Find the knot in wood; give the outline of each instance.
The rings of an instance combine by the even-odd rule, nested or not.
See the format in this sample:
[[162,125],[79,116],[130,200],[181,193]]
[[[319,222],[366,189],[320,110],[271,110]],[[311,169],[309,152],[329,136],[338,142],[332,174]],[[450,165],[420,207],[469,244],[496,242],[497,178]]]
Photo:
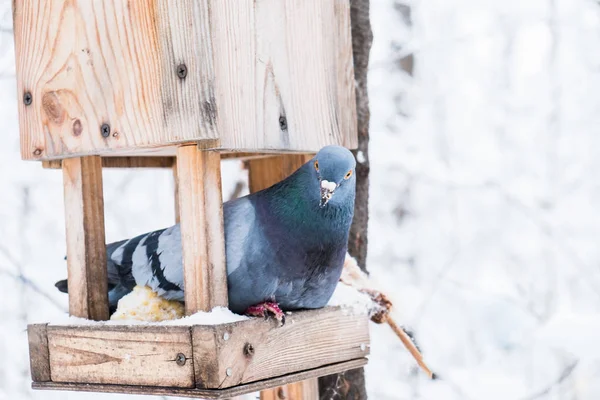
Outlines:
[[285,116],[280,116],[279,119],[279,125],[281,130],[287,130],[287,120]]
[[31,92],[28,91],[24,93],[23,98],[23,103],[27,106],[31,105],[33,100]]
[[105,123],[103,124],[102,124],[100,128],[101,134],[104,138],[106,138],[110,136],[110,133],[111,129],[109,124]]
[[287,397],[283,388],[281,386],[279,389],[278,387],[277,395],[278,399],[285,400]]
[[180,366],[184,366],[186,362],[186,358],[184,354],[180,353],[178,353],[175,360],[177,365]]
[[253,356],[255,351],[253,345],[250,343],[246,343],[244,346],[243,352],[246,357],[251,357]]
[[181,79],[185,79],[187,75],[187,66],[183,63],[178,65],[176,70],[177,72],[177,76]]

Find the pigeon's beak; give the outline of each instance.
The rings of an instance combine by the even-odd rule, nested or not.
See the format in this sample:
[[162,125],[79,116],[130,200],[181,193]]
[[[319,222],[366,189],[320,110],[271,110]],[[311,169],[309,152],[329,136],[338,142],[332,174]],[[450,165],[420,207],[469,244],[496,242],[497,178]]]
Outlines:
[[320,193],[321,194],[320,201],[320,206],[321,208],[325,206],[329,201],[333,195],[337,185],[335,182],[330,182],[326,180],[321,180],[321,184]]

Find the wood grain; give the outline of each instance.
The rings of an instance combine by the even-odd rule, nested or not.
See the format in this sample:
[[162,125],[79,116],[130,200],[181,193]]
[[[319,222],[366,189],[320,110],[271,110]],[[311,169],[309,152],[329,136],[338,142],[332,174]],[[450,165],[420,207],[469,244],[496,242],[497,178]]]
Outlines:
[[28,326],[27,331],[28,335],[30,362],[30,369],[32,380],[35,382],[46,382],[51,381],[48,343],[47,334],[47,324],[33,324]]
[[[217,138],[212,49],[209,34],[208,0],[181,1],[159,0],[113,0],[99,1],[77,0],[14,0],[14,21],[18,90],[20,100],[26,91],[32,93],[33,103],[28,106],[19,101],[22,158],[27,159],[41,159],[67,155],[102,154],[186,141]],[[182,80],[176,72],[180,64],[186,64],[187,74]],[[100,127],[104,124],[111,125],[108,136],[101,135]]]
[[[174,163],[175,157],[169,157],[150,156],[146,157],[102,157],[102,167],[105,168],[172,168]],[[52,160],[50,161],[42,161],[43,168],[48,169],[62,169],[62,160]]]
[[[286,316],[286,324],[279,328],[276,321],[270,320],[253,319],[214,327],[218,361],[216,365],[210,364],[210,369],[205,370],[201,380],[197,381],[197,387],[225,388],[330,364],[365,357],[369,352],[368,317],[351,315],[337,308],[329,307],[323,309],[299,312]],[[201,326],[194,326],[192,334],[195,355],[200,354],[207,340],[197,341],[199,337],[210,337],[211,330]]]
[[[338,144],[352,148],[356,146],[356,112],[348,0],[249,0],[231,1],[209,0],[102,0],[14,0],[14,24],[22,158],[30,160],[43,160],[84,155],[130,155],[179,143],[219,140],[213,144],[214,148],[240,151],[285,150],[315,152],[327,144]],[[26,93],[31,93],[32,102],[28,106],[22,100]],[[185,77],[177,76],[181,65],[185,65]],[[105,135],[100,134],[103,123],[110,126]]]
[[135,394],[166,396],[176,396],[180,397],[214,399],[222,400],[249,393],[252,393],[266,389],[298,381],[336,373],[364,366],[367,362],[366,357],[345,362],[333,364],[296,373],[286,375],[270,379],[225,389],[194,389],[140,386],[115,385],[103,384],[85,384],[69,383],[47,382],[34,382],[31,387],[35,390],[50,390],[88,392],[119,393],[134,395]]
[[223,221],[223,210],[221,188],[220,157],[218,152],[201,150],[196,146],[181,146],[177,154],[177,164],[178,194],[184,270],[185,298],[186,311],[188,315],[200,311],[208,311],[217,306],[228,306]]
[[88,156],[66,159],[62,163],[63,173],[67,250],[67,260],[69,287],[69,313],[74,316],[96,320],[105,320],[109,318],[108,305],[108,298],[104,217],[104,210],[101,160],[99,156]]
[[267,188],[291,175],[295,171],[306,162],[312,158],[313,154],[290,154],[288,155],[283,155],[267,157],[259,159],[247,160],[249,187],[251,193]]
[[323,1],[319,0],[242,0],[238,1],[212,1],[211,6],[211,29],[213,41],[215,78],[218,86],[217,99],[222,149],[290,149],[315,152],[327,144],[340,144],[351,148],[356,146],[356,123],[352,53],[350,37],[349,2],[345,0]]
[[271,389],[261,391],[260,396],[260,400],[314,400],[319,398],[318,378],[314,378],[312,379],[306,380]]
[[[101,330],[84,326],[80,326],[75,329],[69,327],[49,326],[48,331],[48,341],[50,349],[50,361],[52,381],[57,382],[128,384],[175,387],[194,387],[194,379],[190,327],[146,327],[124,326]],[[177,362],[178,355],[183,355],[186,359],[182,366]]]

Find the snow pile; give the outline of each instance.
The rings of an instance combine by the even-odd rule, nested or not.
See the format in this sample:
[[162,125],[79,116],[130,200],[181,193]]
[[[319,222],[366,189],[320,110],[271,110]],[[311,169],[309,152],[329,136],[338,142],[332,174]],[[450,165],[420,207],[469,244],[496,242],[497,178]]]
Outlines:
[[161,326],[181,326],[204,325],[214,325],[230,323],[242,321],[248,319],[248,317],[236,314],[224,307],[215,307],[209,312],[198,312],[189,316],[171,320],[153,321],[146,321],[137,319],[127,320],[122,319],[105,321],[96,321],[65,315],[54,318],[50,320],[50,325],[67,326],[80,325],[95,326],[111,326],[134,325]]
[[329,306],[340,306],[344,310],[356,315],[365,314],[369,314],[378,307],[367,294],[360,292],[356,289],[343,283],[338,283],[338,284],[331,298],[328,303]]

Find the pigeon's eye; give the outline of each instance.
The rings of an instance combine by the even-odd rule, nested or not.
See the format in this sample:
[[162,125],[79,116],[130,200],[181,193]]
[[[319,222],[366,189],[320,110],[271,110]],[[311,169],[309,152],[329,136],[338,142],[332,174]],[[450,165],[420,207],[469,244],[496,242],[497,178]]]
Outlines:
[[353,174],[353,170],[349,170],[345,176],[344,178],[345,180],[349,179],[352,175]]
[[318,161],[315,161],[314,163],[314,167],[317,172],[319,171],[319,165]]

